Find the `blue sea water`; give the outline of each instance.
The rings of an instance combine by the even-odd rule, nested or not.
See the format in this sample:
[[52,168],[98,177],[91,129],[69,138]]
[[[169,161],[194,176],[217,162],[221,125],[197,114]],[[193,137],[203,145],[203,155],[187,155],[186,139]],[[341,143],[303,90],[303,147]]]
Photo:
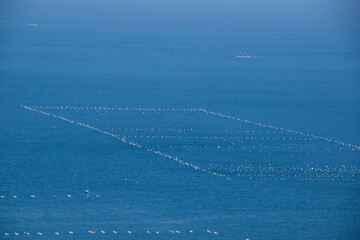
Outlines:
[[[36,1],[32,4],[24,1],[3,2],[1,6],[0,70],[0,196],[0,239],[9,239],[252,239],[360,239],[360,161],[359,93],[360,61],[356,10],[358,6],[355,2],[309,1],[278,1],[271,4],[260,1],[207,1],[192,2],[158,1],[147,3],[141,1],[73,2]],[[216,113],[251,121],[251,123],[208,113]],[[235,56],[252,56],[240,59]]]

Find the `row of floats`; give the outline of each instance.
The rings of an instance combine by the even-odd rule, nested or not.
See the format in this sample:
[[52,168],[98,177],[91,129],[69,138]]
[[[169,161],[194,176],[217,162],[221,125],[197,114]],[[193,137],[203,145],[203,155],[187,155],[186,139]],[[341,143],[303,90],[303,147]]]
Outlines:
[[[39,231],[33,233],[25,231],[26,232],[6,232],[2,235],[5,236],[12,236],[10,235],[19,236],[25,236],[36,235],[40,236],[53,235],[59,236],[60,235],[73,235],[77,233],[78,234],[86,234],[86,233],[94,235],[95,234],[132,234],[136,233],[131,230],[120,231],[116,230],[107,231],[103,230],[96,230],[92,229],[85,232],[79,232],[71,231],[73,230],[59,232],[57,231],[50,233],[48,232],[46,233]],[[189,229],[191,230],[186,230],[182,231],[174,229],[170,229],[167,231],[153,231],[147,230],[143,232],[138,232],[138,234],[157,234],[155,235],[164,234],[192,234],[196,233],[196,231]],[[216,235],[219,235],[219,232],[207,229],[205,230],[207,231],[197,231],[199,232]]]

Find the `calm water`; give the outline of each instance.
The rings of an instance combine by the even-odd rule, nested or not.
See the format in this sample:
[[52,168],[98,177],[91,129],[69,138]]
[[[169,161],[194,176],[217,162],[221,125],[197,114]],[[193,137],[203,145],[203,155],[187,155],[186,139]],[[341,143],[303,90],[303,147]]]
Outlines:
[[[360,145],[359,64],[358,32],[352,32],[351,17],[338,16],[337,6],[330,6],[320,13],[313,9],[322,5],[320,0],[316,6],[306,3],[300,8],[284,4],[285,13],[280,17],[274,17],[280,10],[273,6],[263,6],[276,12],[270,13],[254,4],[244,4],[226,1],[223,8],[213,0],[207,5],[185,3],[170,5],[157,0],[153,5],[137,3],[76,3],[71,7],[42,2],[20,7],[4,3],[1,19],[0,110],[0,209],[0,239],[24,239],[24,232],[30,232],[29,239],[115,239],[190,239],[358,239],[360,235],[360,150],[355,147]],[[199,109],[241,118],[266,125],[262,126],[207,113]],[[302,132],[297,134],[280,128]],[[31,106],[28,111],[19,105]],[[333,140],[356,146],[342,145]],[[235,58],[240,55],[252,58]],[[299,14],[306,9],[307,15]]]

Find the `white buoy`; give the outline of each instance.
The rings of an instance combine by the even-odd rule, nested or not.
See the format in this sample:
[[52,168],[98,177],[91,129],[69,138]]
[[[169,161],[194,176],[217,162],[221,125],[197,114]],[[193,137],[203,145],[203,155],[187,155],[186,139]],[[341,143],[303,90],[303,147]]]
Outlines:
[[127,231],[128,235],[129,234],[133,233],[131,231]]

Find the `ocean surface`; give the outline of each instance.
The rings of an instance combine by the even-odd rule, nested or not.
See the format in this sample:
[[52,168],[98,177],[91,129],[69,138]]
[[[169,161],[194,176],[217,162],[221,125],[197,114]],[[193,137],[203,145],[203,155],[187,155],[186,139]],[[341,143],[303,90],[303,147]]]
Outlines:
[[36,1],[32,4],[21,1],[3,2],[0,23],[0,239],[266,239],[360,239],[360,65],[359,32],[355,30],[351,8],[359,8],[355,3],[345,5],[327,4],[323,1],[295,1],[293,5],[280,1],[261,6],[261,0],[250,3],[230,1],[170,2],[156,1],[152,4],[139,1],[75,2]]

